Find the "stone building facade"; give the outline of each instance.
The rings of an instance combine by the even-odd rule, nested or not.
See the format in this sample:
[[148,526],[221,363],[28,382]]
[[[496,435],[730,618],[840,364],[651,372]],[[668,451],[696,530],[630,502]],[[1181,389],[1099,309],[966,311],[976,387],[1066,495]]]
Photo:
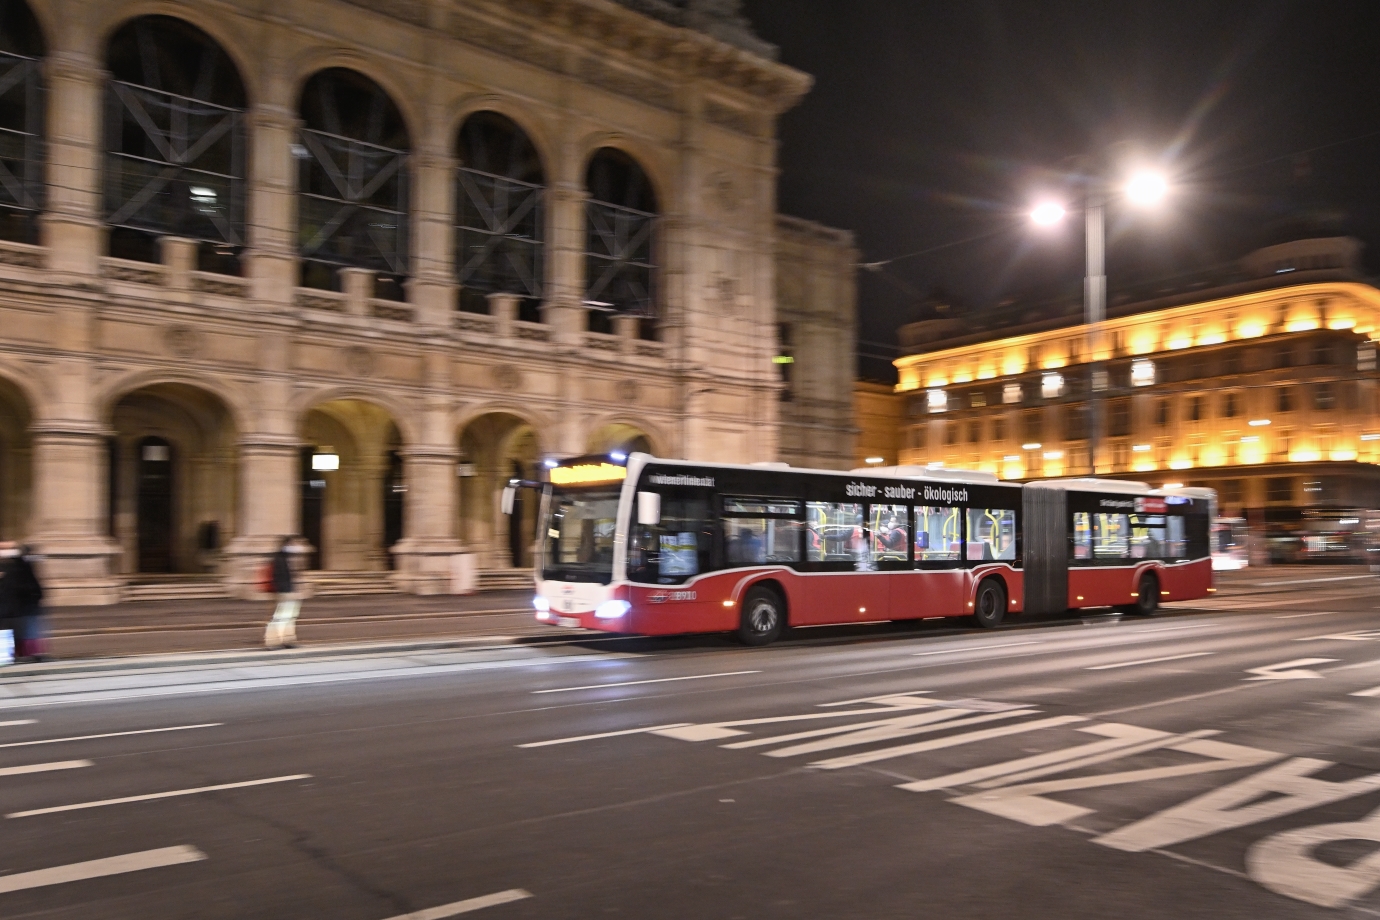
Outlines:
[[856,438],[850,394],[855,376],[857,267],[858,255],[851,233],[792,217],[782,216],[777,220],[776,293],[778,355],[774,357],[782,379],[779,459],[794,466],[829,469],[851,469]]
[[1066,316],[1006,325],[1000,316],[989,317],[990,331],[974,330],[975,322],[942,317],[903,327],[897,396],[904,408],[900,462],[985,470],[1011,480],[1096,475],[1215,488],[1221,514],[1300,531],[1327,529],[1323,519],[1350,522],[1342,530],[1365,525],[1359,510],[1380,509],[1380,380],[1376,368],[1376,341],[1380,336],[1380,291],[1361,275],[1357,240],[1340,237],[1302,240],[1261,249],[1245,258],[1231,280],[1152,300],[1114,303],[1100,329],[1077,324]]
[[246,594],[260,562],[285,533],[308,536],[318,569],[385,572],[407,591],[444,591],[450,557],[470,550],[485,568],[526,564],[533,509],[508,518],[498,512],[498,491],[509,476],[534,475],[541,458],[625,446],[707,461],[776,460],[780,397],[774,302],[777,262],[775,122],[811,85],[750,34],[732,2],[571,0],[100,0],[10,0],[0,5],[0,166],[0,534],[37,544],[56,603],[110,603],[142,576],[205,573]]

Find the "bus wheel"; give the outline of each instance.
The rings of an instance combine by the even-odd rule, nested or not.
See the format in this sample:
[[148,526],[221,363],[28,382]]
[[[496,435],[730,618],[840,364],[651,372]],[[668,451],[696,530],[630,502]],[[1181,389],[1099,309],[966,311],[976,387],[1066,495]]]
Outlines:
[[1141,577],[1135,602],[1123,608],[1126,612],[1142,616],[1152,616],[1158,611],[1160,596],[1160,587],[1157,577],[1149,572]]
[[980,584],[974,604],[973,621],[980,627],[990,629],[998,627],[1004,618],[1007,599],[1002,585],[996,579],[988,579]]
[[784,604],[776,592],[764,587],[754,587],[748,591],[742,604],[740,624],[737,634],[742,643],[749,646],[765,646],[779,638],[785,627]]

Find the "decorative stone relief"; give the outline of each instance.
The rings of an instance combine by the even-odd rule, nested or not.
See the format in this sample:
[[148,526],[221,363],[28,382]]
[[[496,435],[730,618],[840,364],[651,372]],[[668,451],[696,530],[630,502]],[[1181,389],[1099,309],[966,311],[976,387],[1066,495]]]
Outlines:
[[636,379],[628,378],[619,381],[616,386],[616,393],[619,401],[628,404],[636,404],[640,397],[640,387],[639,383]]
[[728,173],[720,171],[710,175],[706,181],[708,197],[722,210],[729,213],[737,211],[741,202],[740,194],[732,178]]
[[754,136],[759,133],[759,126],[756,118],[750,113],[734,107],[729,106],[712,99],[707,99],[704,104],[703,113],[705,120],[714,125],[747,135]]
[[367,347],[356,345],[347,347],[344,351],[344,361],[347,371],[351,374],[358,377],[368,377],[373,373],[375,366],[375,359],[373,354]]
[[200,333],[196,330],[184,325],[173,325],[165,328],[163,335],[164,346],[171,354],[180,358],[193,358],[200,354],[202,345]]
[[523,378],[521,373],[515,366],[505,364],[493,367],[491,374],[494,384],[499,389],[507,391],[514,391],[520,389],[523,384]]

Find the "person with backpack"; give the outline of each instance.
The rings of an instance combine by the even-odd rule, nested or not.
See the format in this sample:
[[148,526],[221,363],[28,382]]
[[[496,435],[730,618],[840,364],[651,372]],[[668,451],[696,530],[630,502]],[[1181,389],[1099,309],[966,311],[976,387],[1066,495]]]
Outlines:
[[273,616],[267,625],[264,639],[265,647],[271,650],[282,648],[295,648],[297,644],[295,626],[301,604],[301,595],[296,590],[296,579],[291,558],[294,554],[293,537],[284,537],[269,563],[269,586],[271,593],[276,596],[277,602]]

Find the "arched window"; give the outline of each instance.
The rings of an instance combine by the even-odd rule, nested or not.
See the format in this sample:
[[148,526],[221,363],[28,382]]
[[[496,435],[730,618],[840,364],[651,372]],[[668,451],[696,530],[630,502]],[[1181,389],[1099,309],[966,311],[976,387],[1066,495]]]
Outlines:
[[382,88],[358,72],[334,67],[315,74],[304,87],[299,111],[304,124],[294,151],[299,160],[299,240],[303,286],[339,290],[338,268],[357,267],[376,271],[376,296],[404,300],[402,284],[408,271],[408,194],[407,171],[410,142],[400,111]]
[[585,304],[589,311],[591,330],[607,331],[614,315],[632,315],[643,319],[644,335],[656,318],[656,250],[657,206],[655,194],[644,171],[629,155],[612,148],[602,148],[595,153],[588,168],[586,182],[589,198],[586,207],[586,283]]
[[537,308],[543,293],[544,267],[544,177],[541,162],[528,136],[513,121],[498,113],[486,111],[471,115],[460,129],[458,141],[456,256],[457,279],[461,287],[461,308],[471,312],[487,312],[487,293],[512,293],[523,297],[521,314],[524,319],[538,320]]
[[41,61],[45,51],[41,33],[30,9],[22,0],[0,1],[0,238],[32,243],[37,241],[37,217],[43,206],[43,121]]
[[238,274],[238,254],[245,243],[245,90],[237,70],[226,52],[204,32],[176,18],[148,15],[128,22],[113,35],[107,50],[107,68],[112,76],[106,92],[105,163],[105,208],[112,256],[157,261],[157,237],[171,235],[200,241],[200,268]]

